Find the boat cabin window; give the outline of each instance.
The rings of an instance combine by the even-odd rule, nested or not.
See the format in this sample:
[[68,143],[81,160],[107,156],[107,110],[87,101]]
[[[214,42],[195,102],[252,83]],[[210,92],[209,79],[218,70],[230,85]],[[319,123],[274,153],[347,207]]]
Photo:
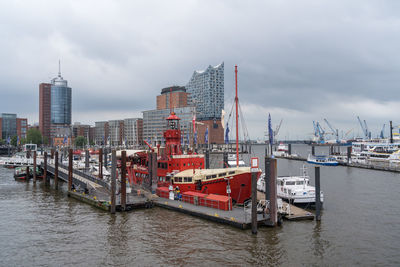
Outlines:
[[211,179],[211,175],[207,176],[206,175],[206,179]]
[[218,176],[216,175],[212,175],[212,178],[216,178]]
[[286,185],[295,185],[295,182],[293,181],[286,181]]
[[280,185],[283,186],[284,186],[284,181],[280,181]]
[[227,173],[230,174],[228,175],[235,174],[235,171],[231,171]]
[[297,180],[296,185],[303,185],[304,183],[304,181],[298,181]]
[[226,173],[221,173],[217,176],[220,177],[226,176]]
[[184,177],[184,182],[192,182],[192,177]]

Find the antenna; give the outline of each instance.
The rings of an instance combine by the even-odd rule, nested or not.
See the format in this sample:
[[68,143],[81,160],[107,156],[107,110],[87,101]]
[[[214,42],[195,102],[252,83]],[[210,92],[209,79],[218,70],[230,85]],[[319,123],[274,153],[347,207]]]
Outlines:
[[61,71],[60,58],[59,61],[59,70],[58,75],[60,78],[61,74]]

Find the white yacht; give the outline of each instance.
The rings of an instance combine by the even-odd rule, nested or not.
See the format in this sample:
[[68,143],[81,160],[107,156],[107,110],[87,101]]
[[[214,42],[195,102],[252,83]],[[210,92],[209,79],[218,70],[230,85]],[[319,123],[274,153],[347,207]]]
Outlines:
[[[237,165],[236,155],[234,154],[229,154],[228,157],[228,167],[236,167]],[[246,165],[244,161],[239,157],[239,167],[245,167]]]
[[[310,185],[310,178],[307,173],[305,166],[303,166],[302,171],[303,171],[302,175],[298,176],[281,176],[277,178],[277,196],[282,199],[294,204],[303,204],[301,205],[311,204],[311,205],[315,204],[315,187]],[[265,174],[263,173],[257,182],[257,187],[258,191],[265,192]],[[320,195],[321,203],[323,203],[323,193],[321,190]]]

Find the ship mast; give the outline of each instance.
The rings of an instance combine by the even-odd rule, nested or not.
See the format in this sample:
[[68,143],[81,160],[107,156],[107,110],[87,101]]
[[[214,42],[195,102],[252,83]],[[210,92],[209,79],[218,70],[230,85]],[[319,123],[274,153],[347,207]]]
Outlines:
[[237,78],[237,74],[238,70],[237,69],[237,65],[235,65],[235,96],[236,114],[236,162],[237,168],[239,165],[239,146],[238,121],[238,93]]

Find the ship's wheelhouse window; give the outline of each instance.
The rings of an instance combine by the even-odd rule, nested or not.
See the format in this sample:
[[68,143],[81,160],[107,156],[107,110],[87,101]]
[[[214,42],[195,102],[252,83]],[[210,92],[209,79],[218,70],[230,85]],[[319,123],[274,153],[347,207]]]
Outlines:
[[235,174],[235,171],[231,171],[227,173],[230,174],[228,175]]
[[286,181],[286,185],[295,185],[295,182],[293,181]]
[[190,177],[184,177],[184,182],[188,182],[188,178]]
[[216,175],[212,175],[212,178],[216,178],[218,176]]
[[192,177],[188,177],[188,182],[192,182]]
[[297,180],[296,185],[303,185],[304,183],[304,181],[298,181]]
[[221,173],[218,175],[218,177],[222,177],[226,175],[226,173]]
[[206,179],[211,179],[211,175],[207,176],[206,175]]

